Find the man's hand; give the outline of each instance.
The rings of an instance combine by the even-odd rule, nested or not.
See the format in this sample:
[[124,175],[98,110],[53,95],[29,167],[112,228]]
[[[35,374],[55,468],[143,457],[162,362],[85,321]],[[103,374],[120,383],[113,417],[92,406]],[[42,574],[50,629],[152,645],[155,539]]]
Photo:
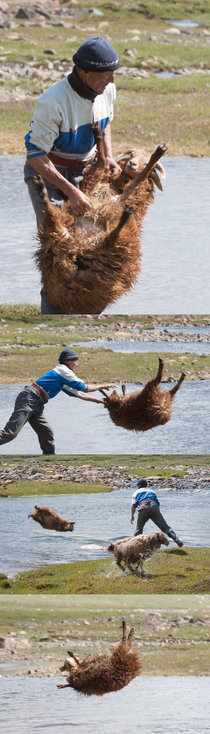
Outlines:
[[112,156],[107,156],[106,159],[105,168],[105,172],[111,171],[111,173],[113,173],[115,175],[121,172],[121,168],[120,167]]
[[73,214],[76,216],[83,216],[87,210],[91,208],[91,204],[87,196],[81,191],[75,187],[74,187],[70,189],[70,192],[66,191],[66,195],[68,196]]
[[130,522],[131,522],[132,525],[134,521],[134,518],[131,518]]
[[114,383],[107,383],[103,385],[100,385],[100,389],[105,389],[109,390],[111,388],[115,388],[116,386],[116,384]]

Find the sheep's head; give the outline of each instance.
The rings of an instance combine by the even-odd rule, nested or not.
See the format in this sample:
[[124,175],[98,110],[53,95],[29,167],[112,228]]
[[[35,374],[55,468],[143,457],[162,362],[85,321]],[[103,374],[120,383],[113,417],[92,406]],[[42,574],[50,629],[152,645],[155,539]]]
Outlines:
[[[123,172],[129,179],[131,178],[135,179],[137,175],[147,164],[149,160],[149,156],[144,149],[132,149],[128,150],[117,158],[117,163],[121,164]],[[162,174],[162,178],[165,178],[166,176],[165,170],[162,164],[158,161],[150,172],[149,176],[161,191],[162,189],[162,185],[160,177],[158,172]]]
[[169,545],[169,541],[167,537],[161,532],[154,534],[154,541],[156,540],[161,546],[162,544],[167,546]]
[[114,552],[114,545],[115,544],[111,543],[107,546],[107,550],[110,552]]

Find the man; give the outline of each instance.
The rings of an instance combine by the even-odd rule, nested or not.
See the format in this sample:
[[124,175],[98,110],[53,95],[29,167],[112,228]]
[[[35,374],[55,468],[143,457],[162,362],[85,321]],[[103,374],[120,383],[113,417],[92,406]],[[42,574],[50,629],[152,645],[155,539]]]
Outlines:
[[[92,122],[99,122],[103,136],[103,143],[106,160],[106,169],[115,172],[120,170],[112,155],[110,122],[113,118],[113,105],[116,95],[113,72],[121,66],[116,51],[110,43],[102,37],[93,37],[84,42],[73,56],[74,65],[72,73],[45,91],[37,101],[30,132],[26,136],[27,160],[24,171],[26,180],[39,227],[43,217],[43,203],[34,185],[33,178],[38,171],[45,181],[50,200],[56,205],[60,206],[69,198],[73,214],[83,216],[90,207],[89,199],[79,188],[86,166],[94,160],[96,149],[91,128]],[[61,313],[49,300],[46,293],[42,291],[41,313]]]
[[[160,530],[170,537],[180,548],[184,545],[179,539],[174,531],[169,527],[159,509],[160,503],[156,495],[153,491],[145,489],[147,487],[147,483],[145,479],[139,479],[137,482],[137,489],[132,496],[131,511],[131,524],[133,524],[136,507],[138,510],[138,517],[136,531],[134,534],[136,536],[142,533],[145,524],[150,518],[160,529]],[[140,490],[144,488],[144,491]]]
[[54,436],[53,432],[44,415],[44,405],[50,399],[55,397],[61,390],[70,396],[97,403],[104,403],[103,399],[91,397],[87,396],[87,393],[96,391],[102,388],[107,389],[115,386],[111,384],[88,385],[78,378],[76,376],[74,371],[78,360],[77,354],[72,349],[64,349],[59,356],[59,364],[41,377],[34,383],[24,388],[17,397],[13,413],[5,427],[0,433],[0,445],[9,442],[15,438],[26,423],[29,422],[34,431],[37,433],[40,446],[42,450],[43,454],[55,454]]

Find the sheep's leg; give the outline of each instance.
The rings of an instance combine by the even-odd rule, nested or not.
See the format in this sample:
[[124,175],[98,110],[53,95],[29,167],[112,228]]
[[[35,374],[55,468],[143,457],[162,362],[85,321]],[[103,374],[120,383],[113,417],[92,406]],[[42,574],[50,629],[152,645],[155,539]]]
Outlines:
[[126,394],[126,385],[124,384],[122,384],[122,392],[124,398]]
[[155,377],[153,382],[156,384],[160,384],[162,377],[163,373],[164,363],[162,359],[160,357],[159,360],[159,364],[158,371],[156,377]]
[[116,561],[117,565],[122,569],[125,574],[126,571],[126,567],[122,565],[120,561]]
[[68,687],[70,687],[70,684],[61,684],[57,685],[58,690],[59,689],[62,689]]
[[103,141],[101,129],[99,123],[94,123],[91,125],[94,136],[95,143],[97,147],[97,157],[92,164],[85,169],[82,183],[80,187],[83,192],[87,194],[92,192],[93,189],[96,185],[101,179],[103,175],[105,168],[105,157],[103,145]]
[[148,162],[144,168],[131,183],[127,186],[125,190],[121,196],[121,201],[125,201],[133,192],[139,184],[146,179],[151,170],[164,153],[166,152],[167,148],[164,143],[161,145],[159,145],[151,156]]
[[129,643],[129,647],[131,647],[132,643],[132,641],[134,633],[134,628],[131,628],[131,629],[128,635],[127,642]]
[[175,386],[169,391],[172,397],[173,397],[180,388],[181,385],[186,376],[187,375],[183,372],[179,380]]
[[123,211],[118,224],[107,236],[104,241],[104,248],[105,246],[108,251],[108,247],[112,249],[116,242],[119,234],[121,230],[127,222],[129,219],[132,213],[132,207],[126,205]]
[[123,631],[122,636],[122,642],[125,642],[126,640],[126,623],[124,619],[122,622],[122,627]]
[[[50,199],[49,201],[48,193],[43,180],[41,176],[38,174],[37,176],[33,177],[33,180],[38,193],[40,197],[43,201],[45,206],[45,212],[47,212],[47,215],[48,227],[50,230],[55,227],[55,220],[54,216],[55,210],[55,206],[51,204]],[[42,230],[42,226],[41,224],[41,228]]]

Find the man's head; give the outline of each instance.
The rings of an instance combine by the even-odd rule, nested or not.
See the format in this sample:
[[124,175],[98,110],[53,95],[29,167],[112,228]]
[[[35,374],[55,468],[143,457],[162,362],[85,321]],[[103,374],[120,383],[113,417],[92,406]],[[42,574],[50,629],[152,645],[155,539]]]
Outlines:
[[93,90],[98,94],[102,94],[105,88],[109,83],[114,81],[114,71],[119,68],[120,62],[116,52],[112,45],[104,37],[96,37],[90,38],[82,44],[74,55],[73,60],[76,66],[77,72],[82,82]]
[[147,486],[147,481],[145,479],[141,478],[140,479],[139,478],[137,482],[137,486],[140,490],[140,488],[146,488]]
[[77,363],[78,357],[78,355],[71,349],[66,349],[62,351],[59,357],[59,360],[60,364],[64,364],[74,371],[75,368]]

